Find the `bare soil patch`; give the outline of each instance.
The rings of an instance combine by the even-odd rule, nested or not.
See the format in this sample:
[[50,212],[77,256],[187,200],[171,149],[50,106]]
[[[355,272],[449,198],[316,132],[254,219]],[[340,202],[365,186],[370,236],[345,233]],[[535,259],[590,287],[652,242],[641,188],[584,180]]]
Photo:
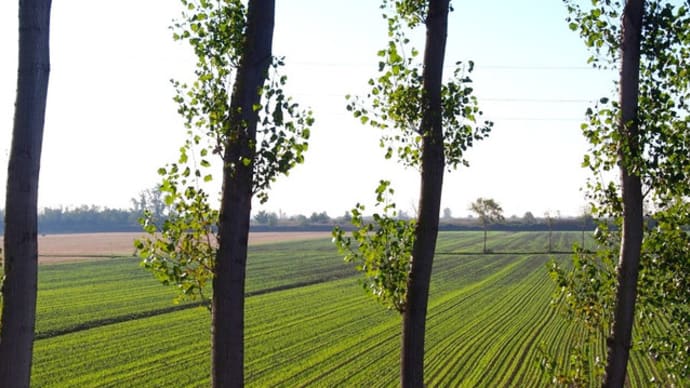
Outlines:
[[318,239],[329,238],[332,236],[331,232],[325,231],[320,231],[316,232],[254,232],[249,234],[249,245],[255,245],[271,243]]
[[[59,234],[39,236],[38,242],[39,246],[39,263],[51,263],[118,256],[130,256],[134,254],[134,240],[142,237],[142,233],[90,233],[86,234]],[[330,232],[256,232],[249,235],[249,245],[255,245],[282,242],[327,238],[330,236]]]

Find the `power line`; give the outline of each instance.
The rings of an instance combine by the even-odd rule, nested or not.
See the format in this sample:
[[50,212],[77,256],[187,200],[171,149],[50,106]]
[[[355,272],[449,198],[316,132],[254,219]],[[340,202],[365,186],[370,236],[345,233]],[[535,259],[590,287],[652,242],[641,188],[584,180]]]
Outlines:
[[[492,117],[487,115],[481,119],[495,122],[512,121],[520,121],[527,122],[531,121],[538,122],[582,122],[585,120],[584,116],[580,118],[554,117]],[[346,112],[319,112],[315,113],[317,119],[320,117],[354,117]]]
[[557,117],[549,118],[523,117],[498,117],[496,118],[488,118],[488,120],[495,121],[573,121],[582,122],[585,118],[555,118]]
[[[480,70],[520,70],[533,71],[542,70],[567,71],[574,70],[578,71],[587,70],[601,71],[590,66],[572,65],[560,65],[538,64],[516,65],[501,65],[493,64],[485,65],[475,63],[475,69]],[[349,63],[343,62],[313,62],[309,61],[301,62],[291,62],[287,59],[286,64],[289,65],[305,66],[318,67],[370,67],[374,68],[378,66],[378,63],[369,62],[371,63],[360,62],[358,63],[353,62]],[[450,68],[454,67],[454,64],[444,65],[444,68]]]
[[494,98],[491,97],[487,98],[477,98],[482,101],[503,102],[518,102],[541,103],[591,103],[596,100],[590,99],[575,99],[557,98],[553,99],[533,98]]
[[[596,101],[595,99],[581,99],[559,98],[528,98],[506,97],[486,97],[488,98],[478,97],[481,102],[487,101],[488,102],[505,102],[528,103],[556,103],[569,104],[592,103]],[[326,93],[295,92],[294,97],[305,96],[335,97],[345,98],[346,94],[336,93]]]
[[477,69],[504,70],[579,70],[599,70],[589,66],[556,65],[476,65]]

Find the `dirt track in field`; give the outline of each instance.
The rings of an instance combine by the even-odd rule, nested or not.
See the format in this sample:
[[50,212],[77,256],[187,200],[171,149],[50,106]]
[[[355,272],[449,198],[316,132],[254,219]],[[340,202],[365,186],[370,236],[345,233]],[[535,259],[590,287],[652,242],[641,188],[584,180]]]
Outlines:
[[[91,234],[60,234],[39,236],[38,242],[39,246],[39,263],[50,263],[117,256],[131,256],[134,252],[133,240],[142,237],[142,233],[93,233]],[[279,242],[325,238],[330,237],[330,232],[257,232],[249,234],[249,244],[254,245]]]

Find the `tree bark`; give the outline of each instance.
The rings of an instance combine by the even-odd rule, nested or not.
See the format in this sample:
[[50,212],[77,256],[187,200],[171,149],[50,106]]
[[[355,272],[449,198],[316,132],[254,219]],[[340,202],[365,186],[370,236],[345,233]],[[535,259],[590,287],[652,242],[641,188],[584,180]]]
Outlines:
[[633,161],[641,157],[637,111],[638,112],[641,31],[644,9],[644,0],[628,0],[625,5],[622,22],[622,57],[620,77],[620,96],[621,116],[619,126],[621,137],[620,163],[623,207],[623,223],[621,241],[621,246],[617,276],[618,285],[614,317],[611,334],[608,340],[608,354],[604,387],[623,387],[625,380],[633,325],[643,230],[643,214],[641,180],[637,172],[631,169]]
[[426,24],[426,37],[423,78],[423,91],[422,124],[420,130],[423,136],[421,183],[418,221],[412,255],[412,265],[408,281],[407,302],[403,317],[401,356],[401,384],[403,388],[414,387],[422,387],[424,383],[424,352],[425,328],[429,289],[439,221],[442,186],[445,162],[443,144],[441,96],[442,76],[446,42],[449,5],[449,0],[430,0]]
[[19,0],[19,52],[17,92],[12,143],[9,162],[5,209],[4,262],[5,279],[2,285],[2,312],[0,320],[0,387],[29,387],[35,322],[37,283],[37,210],[38,184],[49,74],[50,70],[49,55],[50,0]]
[[[214,387],[242,387],[244,382],[244,343],[243,339],[245,278],[247,248],[254,177],[253,170],[258,113],[252,107],[260,102],[259,92],[265,82],[272,57],[272,46],[275,6],[275,0],[250,0],[248,4],[247,26],[245,46],[236,78],[230,104],[231,108],[230,129],[224,155],[224,177],[219,224],[219,247],[216,258],[212,302],[212,382]],[[245,160],[252,161],[246,165]]]

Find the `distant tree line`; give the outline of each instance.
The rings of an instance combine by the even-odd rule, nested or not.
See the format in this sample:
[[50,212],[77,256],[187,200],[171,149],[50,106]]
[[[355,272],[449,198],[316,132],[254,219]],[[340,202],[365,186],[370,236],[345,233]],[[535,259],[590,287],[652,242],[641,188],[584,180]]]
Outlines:
[[[589,215],[577,217],[536,217],[530,212],[526,212],[522,217],[512,216],[492,222],[486,226],[489,230],[502,231],[578,231],[583,230],[594,231],[597,222]],[[256,229],[312,227],[339,225],[347,229],[351,215],[347,211],[343,216],[331,217],[325,212],[314,212],[309,216],[302,215],[288,216],[262,210],[255,215],[252,220],[252,227]],[[455,218],[451,217],[449,209],[444,209],[444,215],[440,220],[439,226],[440,230],[467,230],[476,231],[483,230],[485,226],[480,218],[471,217]],[[399,218],[408,220],[409,216],[404,212],[400,212]]]
[[[129,209],[117,209],[92,205],[83,205],[75,208],[65,207],[51,207],[42,209],[38,217],[38,231],[42,234],[70,233],[119,232],[138,232],[142,230],[138,222],[145,209],[155,212],[161,217],[165,216],[156,200],[148,202],[142,199],[132,200],[134,206]],[[262,210],[253,215],[251,226],[253,231],[286,230],[319,230],[330,231],[334,225],[341,225],[346,228],[351,217],[349,213],[339,216],[331,217],[326,211],[314,212],[308,215],[300,214],[289,216],[280,212],[273,212]],[[565,231],[594,230],[596,224],[594,219],[590,216],[552,218],[549,225],[549,218],[534,217],[530,211],[521,217],[512,216],[488,225],[488,230],[501,231]],[[439,226],[441,230],[470,230],[475,231],[484,230],[480,219],[471,217],[453,218],[446,212],[446,217],[442,217]],[[0,219],[4,218],[4,210],[0,208]],[[4,224],[0,223],[0,234],[4,232]],[[408,215],[401,211],[400,217],[405,219]]]
[[[83,205],[76,208],[57,207],[55,208],[45,208],[39,213],[38,220],[38,232],[42,234],[53,233],[76,233],[99,232],[134,232],[142,230],[136,220],[142,215],[134,210],[115,209]],[[0,233],[4,233],[4,225],[0,225]],[[0,209],[0,218],[5,213]]]

